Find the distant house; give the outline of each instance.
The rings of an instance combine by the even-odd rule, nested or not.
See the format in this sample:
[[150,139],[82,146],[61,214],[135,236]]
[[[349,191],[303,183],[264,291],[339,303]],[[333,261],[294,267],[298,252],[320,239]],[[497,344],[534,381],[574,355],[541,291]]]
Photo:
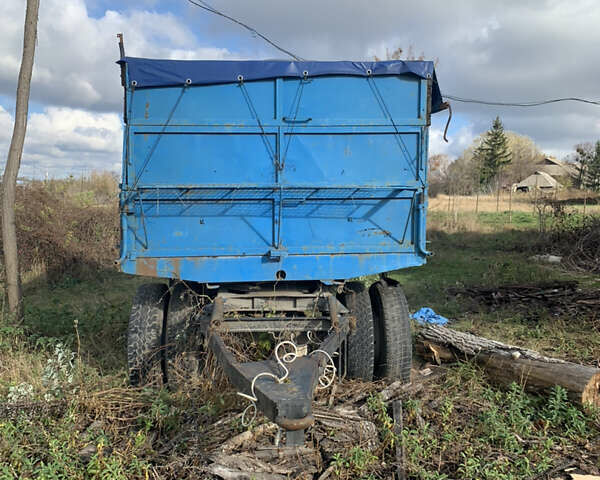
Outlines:
[[541,161],[536,164],[536,171],[531,175],[513,186],[513,191],[532,191],[533,189],[544,190],[553,190],[562,188],[566,185],[569,186],[577,175],[577,170],[576,165],[562,162],[551,156],[545,156]]
[[575,177],[577,174],[576,168],[571,164],[564,163],[551,156],[547,156],[535,166],[538,171],[546,173],[550,175],[556,179],[566,179]]
[[536,172],[517,184],[513,185],[513,190],[526,192],[536,190],[534,189],[545,190],[556,190],[562,188],[562,184],[557,181],[552,175],[544,171],[536,171]]

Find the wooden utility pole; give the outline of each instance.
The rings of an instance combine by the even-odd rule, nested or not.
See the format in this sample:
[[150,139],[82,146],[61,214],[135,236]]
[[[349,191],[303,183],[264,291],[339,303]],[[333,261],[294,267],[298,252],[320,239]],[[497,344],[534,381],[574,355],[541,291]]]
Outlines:
[[22,318],[21,289],[20,280],[15,217],[15,204],[16,184],[20,166],[26,132],[31,79],[36,45],[39,4],[39,0],[27,0],[24,30],[23,50],[16,95],[15,120],[11,142],[2,181],[2,235],[6,282],[9,312],[13,321],[20,322]]

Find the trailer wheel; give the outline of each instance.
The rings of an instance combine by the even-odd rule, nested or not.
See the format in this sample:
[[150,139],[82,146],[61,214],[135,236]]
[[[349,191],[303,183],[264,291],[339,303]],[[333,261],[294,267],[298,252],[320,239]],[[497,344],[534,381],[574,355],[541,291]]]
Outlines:
[[201,362],[203,337],[194,327],[194,316],[198,309],[193,293],[185,283],[178,283],[172,288],[167,312],[165,326],[165,377],[172,388],[183,384],[189,379],[198,375],[203,367]]
[[146,383],[156,375],[160,375],[160,368],[163,356],[161,352],[165,314],[165,310],[168,300],[168,287],[164,284],[142,284],[138,288],[132,302],[132,307],[128,325],[127,344],[127,355],[130,383],[135,387]]
[[355,323],[348,337],[347,360],[347,373],[350,378],[357,378],[369,381],[373,380],[375,354],[374,337],[374,324],[370,298],[368,291],[362,283],[358,282],[351,282],[345,285],[348,291],[344,296],[344,303],[350,310]]
[[377,282],[371,286],[369,291],[373,308],[373,314],[375,326],[375,377],[406,381],[410,381],[410,375],[412,360],[412,343],[410,319],[407,301],[401,288],[396,285],[388,285],[381,282]]

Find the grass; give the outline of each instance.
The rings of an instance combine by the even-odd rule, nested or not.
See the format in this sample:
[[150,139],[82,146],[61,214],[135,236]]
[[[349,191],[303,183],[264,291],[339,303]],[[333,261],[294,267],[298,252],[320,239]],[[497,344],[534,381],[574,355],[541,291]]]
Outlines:
[[588,198],[594,198],[584,208],[584,193],[578,190],[564,190],[557,193],[537,193],[533,192],[527,193],[513,192],[511,196],[508,191],[501,191],[499,203],[495,194],[480,195],[478,201],[476,196],[454,195],[450,196],[441,194],[429,200],[429,212],[445,212],[449,214],[455,211],[462,212],[479,212],[494,213],[507,212],[511,210],[515,212],[535,212],[534,204],[541,201],[545,198],[561,201],[572,200],[573,204],[570,208],[582,212],[585,208],[585,213],[590,214],[600,213],[600,206],[597,201],[597,194],[588,193]]
[[[231,389],[216,379],[214,371],[199,384],[191,384],[176,393],[153,384],[143,389],[128,389],[125,356],[125,338],[131,296],[143,279],[100,269],[84,276],[62,275],[50,285],[32,280],[25,289],[25,322],[22,328],[0,326],[0,480],[19,478],[131,479],[199,477],[208,446],[224,440],[233,430],[210,426],[229,412],[242,410]],[[561,388],[540,396],[526,394],[518,384],[502,389],[490,384],[484,373],[475,365],[465,363],[444,367],[444,372],[418,394],[404,401],[404,427],[399,437],[395,432],[389,410],[374,395],[367,401],[380,434],[383,449],[373,452],[356,447],[335,454],[329,465],[333,465],[333,478],[379,479],[389,473],[398,441],[405,445],[407,477],[423,479],[469,478],[494,479],[533,478],[571,458],[592,474],[600,469],[600,420],[595,412],[584,412],[570,404]],[[530,255],[537,253],[538,218],[528,209],[513,212],[510,221],[507,212],[461,210],[456,214],[434,209],[430,212],[429,249],[435,253],[424,267],[401,270],[392,274],[404,287],[412,311],[426,305],[453,320],[452,327],[502,341],[523,345],[554,356],[592,364],[600,358],[600,337],[595,319],[558,317],[541,307],[488,309],[467,298],[448,295],[448,286],[485,286],[577,279],[586,287],[599,286],[596,277],[530,261]]]
[[[600,357],[600,324],[597,318],[573,318],[555,315],[544,308],[534,305],[524,310],[510,305],[490,309],[468,298],[447,294],[447,288],[453,286],[471,286],[492,287],[504,284],[534,284],[557,280],[578,280],[581,286],[598,288],[600,284],[597,277],[533,261],[530,257],[539,252],[537,241],[543,237],[538,232],[533,216],[523,213],[515,219],[520,221],[509,227],[501,221],[505,214],[481,213],[478,218],[481,229],[465,231],[459,228],[454,234],[430,228],[428,249],[434,253],[425,266],[400,270],[391,275],[403,285],[410,307],[414,310],[427,305],[451,320],[455,328],[509,343],[519,344],[549,355],[587,363],[597,362]],[[432,219],[433,228],[444,227],[444,217],[434,215]]]
[[565,390],[557,386],[546,398],[529,395],[518,385],[513,383],[507,390],[499,390],[489,385],[480,371],[473,364],[465,363],[450,370],[444,381],[420,398],[406,402],[407,418],[402,434],[406,451],[407,466],[412,478],[431,479],[464,478],[491,479],[512,479],[533,478],[549,470],[558,460],[588,454],[598,447],[598,428],[596,423],[567,401]]
[[[139,284],[149,280],[108,271],[98,273],[94,278],[79,279],[67,276],[57,283],[43,287],[38,286],[26,291],[25,314],[24,325],[31,330],[34,337],[47,338],[58,338],[72,349],[79,348],[81,360],[107,373],[122,372],[125,364],[125,335],[133,293]],[[77,333],[80,338],[77,346]]]

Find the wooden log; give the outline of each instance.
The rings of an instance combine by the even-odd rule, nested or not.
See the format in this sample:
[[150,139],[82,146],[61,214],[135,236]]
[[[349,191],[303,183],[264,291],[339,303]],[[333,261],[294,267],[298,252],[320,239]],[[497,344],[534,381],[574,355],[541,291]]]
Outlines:
[[588,404],[600,409],[600,369],[545,356],[527,349],[506,344],[436,325],[427,325],[419,334],[418,351],[437,362],[473,359],[484,368],[487,373],[493,380],[503,384],[520,383],[529,391],[537,392],[558,385],[566,389],[571,401],[584,406]]

